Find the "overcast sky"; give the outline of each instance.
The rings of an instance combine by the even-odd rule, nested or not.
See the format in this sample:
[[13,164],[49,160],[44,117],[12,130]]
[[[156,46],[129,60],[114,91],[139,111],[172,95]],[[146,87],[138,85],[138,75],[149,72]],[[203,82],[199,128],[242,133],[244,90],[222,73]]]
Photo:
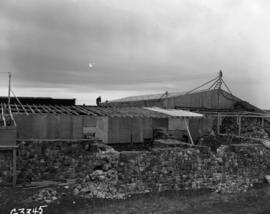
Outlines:
[[[270,89],[270,1],[266,0],[180,0],[92,0],[0,0],[0,72],[9,71],[13,74],[12,87],[18,96],[41,96],[63,98],[76,98],[79,104],[95,104],[95,98],[101,94],[103,100],[110,100],[127,96],[154,93],[161,93],[167,91],[187,91],[215,77],[221,68],[224,73],[224,78],[234,94],[260,107],[270,109],[270,100],[268,96]],[[7,75],[0,73],[0,92],[2,96],[6,95]]]

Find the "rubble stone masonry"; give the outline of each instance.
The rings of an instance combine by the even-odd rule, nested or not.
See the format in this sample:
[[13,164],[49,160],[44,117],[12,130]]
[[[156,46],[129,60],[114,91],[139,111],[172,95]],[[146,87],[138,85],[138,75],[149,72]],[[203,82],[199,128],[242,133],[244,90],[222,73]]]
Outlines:
[[[270,151],[262,146],[246,145],[222,146],[214,153],[199,147],[191,148],[158,148],[147,151],[130,151],[118,152],[108,147],[103,151],[85,142],[75,142],[71,143],[61,142],[24,142],[19,144],[17,168],[18,168],[18,183],[46,179],[77,179],[76,185],[72,187],[75,194],[88,195],[107,198],[113,198],[117,193],[126,195],[136,193],[161,191],[170,190],[195,189],[212,189],[220,192],[229,182],[232,193],[236,188],[248,187],[255,183],[259,183],[264,182],[264,176],[270,173]],[[10,174],[2,158],[0,176],[1,182],[10,181]],[[7,164],[11,161],[7,158]]]

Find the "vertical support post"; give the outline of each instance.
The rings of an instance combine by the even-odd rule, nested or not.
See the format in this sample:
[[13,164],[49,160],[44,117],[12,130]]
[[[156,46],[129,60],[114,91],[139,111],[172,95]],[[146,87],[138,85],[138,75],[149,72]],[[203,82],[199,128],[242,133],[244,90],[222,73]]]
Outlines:
[[237,117],[238,123],[238,136],[241,136],[241,116],[239,116]]
[[11,87],[11,72],[8,72],[9,79],[8,92],[8,108],[10,105],[10,101]]
[[217,133],[219,136],[220,132],[220,125],[221,121],[220,114],[219,112],[217,115]]
[[14,188],[16,185],[17,175],[16,171],[17,171],[16,167],[17,169],[16,163],[17,159],[16,154],[16,147],[15,147],[11,150],[13,150],[13,176],[12,183]]
[[187,132],[188,132],[189,138],[192,144],[193,146],[194,144],[194,142],[191,135],[188,124],[186,118],[184,118],[184,120]]
[[261,125],[263,129],[264,127],[264,118],[261,118]]

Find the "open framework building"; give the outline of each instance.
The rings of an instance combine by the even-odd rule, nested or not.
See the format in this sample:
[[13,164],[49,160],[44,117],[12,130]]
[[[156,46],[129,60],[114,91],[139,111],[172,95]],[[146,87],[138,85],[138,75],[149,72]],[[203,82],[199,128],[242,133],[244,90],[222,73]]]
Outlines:
[[[12,104],[9,106],[1,102],[1,115],[2,127],[16,127],[16,136],[12,138],[18,141],[66,141],[89,140],[89,138],[95,138],[107,143],[139,143],[144,142],[153,138],[153,130],[158,129],[167,129],[174,130],[181,133],[185,132],[190,119],[201,117],[203,115],[185,111],[177,111],[177,115],[171,115],[165,112],[160,112],[150,109],[134,107],[100,107],[94,106],[72,105],[68,106],[60,105],[49,105],[23,104],[25,105]],[[14,131],[11,133],[14,135]]]
[[[222,122],[225,117],[234,117],[237,121],[239,130],[237,134],[241,135],[241,119],[245,117],[256,117],[261,119],[261,123],[268,122],[269,115],[261,109],[233,95],[224,82],[221,73],[218,77],[202,85],[203,87],[210,83],[210,87],[203,91],[200,86],[186,93],[169,93],[129,97],[116,100],[106,103],[101,106],[95,106],[75,105],[75,99],[31,98],[20,98],[21,102],[19,103],[11,99],[10,105],[7,105],[7,99],[4,98],[0,99],[0,127],[16,126],[16,133],[12,132],[16,141],[47,141],[62,140],[66,141],[75,140],[86,140],[93,137],[99,139],[105,143],[140,143],[154,138],[153,132],[157,129],[165,129],[177,138],[183,136],[186,129],[185,119],[187,119],[188,126],[195,142],[201,137],[214,129],[219,135]],[[165,108],[166,110],[173,109],[185,110],[177,116],[160,111],[154,111],[153,107]],[[204,117],[197,117],[191,112],[196,112],[204,115]],[[221,88],[223,81],[227,90]]]

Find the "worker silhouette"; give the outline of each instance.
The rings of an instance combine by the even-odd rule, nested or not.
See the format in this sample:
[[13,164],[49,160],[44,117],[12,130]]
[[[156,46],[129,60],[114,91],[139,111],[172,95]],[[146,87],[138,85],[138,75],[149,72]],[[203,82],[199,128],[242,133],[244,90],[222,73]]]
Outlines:
[[101,102],[101,96],[97,97],[96,101],[96,105],[99,106],[100,106]]

